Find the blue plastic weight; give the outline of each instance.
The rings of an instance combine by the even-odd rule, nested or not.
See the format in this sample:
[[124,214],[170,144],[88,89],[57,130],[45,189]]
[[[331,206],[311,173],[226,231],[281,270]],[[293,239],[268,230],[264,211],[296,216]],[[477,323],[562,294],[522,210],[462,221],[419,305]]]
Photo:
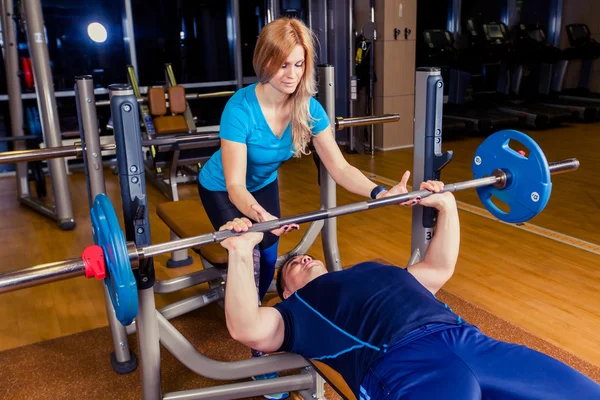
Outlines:
[[117,319],[125,326],[132,323],[138,312],[138,301],[136,281],[132,271],[124,235],[120,227],[115,211],[109,198],[104,194],[97,194],[91,212],[91,218],[95,245],[101,246],[104,252],[107,272],[104,281],[108,289],[116,314]]
[[[475,179],[491,176],[493,171],[500,169],[507,174],[508,181],[505,189],[497,189],[493,185],[477,188],[479,198],[489,212],[502,221],[514,223],[524,222],[534,217],[543,210],[549,199],[552,187],[550,170],[546,157],[537,143],[524,133],[514,130],[502,130],[491,135],[478,147],[472,165],[473,174]],[[527,157],[519,153],[519,149],[514,149],[509,146],[511,140],[519,142],[530,152]],[[497,207],[493,202],[494,197],[508,205],[510,209],[506,212]]]

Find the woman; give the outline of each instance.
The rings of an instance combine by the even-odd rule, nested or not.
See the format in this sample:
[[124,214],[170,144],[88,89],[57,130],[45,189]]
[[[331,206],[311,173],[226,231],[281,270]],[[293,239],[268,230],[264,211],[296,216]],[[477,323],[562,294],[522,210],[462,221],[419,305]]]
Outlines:
[[[281,163],[291,158],[309,154],[307,146],[311,139],[318,154],[335,182],[351,192],[368,197],[376,198],[400,193],[395,186],[389,191],[373,183],[345,160],[333,136],[326,112],[317,100],[312,97],[316,94],[315,69],[315,55],[312,32],[299,19],[281,18],[265,26],[258,39],[253,60],[253,66],[259,82],[237,91],[227,104],[222,115],[220,129],[221,147],[202,168],[199,177],[199,191],[202,202],[215,229],[236,218],[244,216],[259,222],[280,216],[277,171]],[[265,234],[259,248],[260,262],[255,262],[255,278],[258,274],[259,301],[266,293],[274,276],[274,266],[277,258],[278,236],[298,226],[290,226]]]
[[[280,214],[277,171],[281,163],[291,158],[309,154],[307,146],[311,139],[320,158],[336,183],[353,193],[373,198],[378,198],[401,193],[397,189],[400,185],[388,191],[381,186],[377,186],[346,161],[333,137],[327,115],[320,103],[312,97],[316,94],[315,72],[314,63],[315,55],[312,32],[299,19],[281,18],[265,26],[258,39],[253,60],[254,70],[260,82],[237,91],[227,104],[222,115],[220,129],[221,147],[202,168],[199,177],[199,191],[202,202],[215,229],[242,215],[259,222]],[[259,291],[261,300],[272,281],[277,253],[278,235],[294,227],[289,227],[266,235],[260,246],[261,262]]]

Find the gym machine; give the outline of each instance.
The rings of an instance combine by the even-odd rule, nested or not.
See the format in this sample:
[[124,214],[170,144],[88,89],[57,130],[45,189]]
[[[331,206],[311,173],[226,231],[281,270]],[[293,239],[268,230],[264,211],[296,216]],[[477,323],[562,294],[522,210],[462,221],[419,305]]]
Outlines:
[[[21,13],[31,55],[37,100],[41,122],[43,138],[47,148],[56,148],[62,144],[55,94],[49,59],[48,47],[45,39],[42,10],[40,0],[24,0],[20,3],[22,8]],[[77,224],[74,219],[67,176],[66,166],[61,159],[48,159],[48,165],[54,201],[54,206],[50,206],[38,198],[31,196],[29,188],[27,165],[19,162],[16,167],[18,197],[20,202],[45,216],[55,220],[60,228],[64,230],[73,230]],[[24,150],[25,146],[21,139],[25,140],[23,130],[23,109],[21,94],[15,24],[13,20],[14,0],[0,0],[0,12],[2,16],[3,38],[5,45],[5,66],[8,89],[12,136],[16,138],[15,145],[16,150]],[[42,175],[39,179],[45,179]]]

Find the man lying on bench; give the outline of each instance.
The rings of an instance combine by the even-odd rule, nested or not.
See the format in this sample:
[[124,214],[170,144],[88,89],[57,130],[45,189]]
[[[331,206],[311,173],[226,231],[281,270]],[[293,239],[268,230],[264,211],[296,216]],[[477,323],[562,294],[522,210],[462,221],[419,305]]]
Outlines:
[[[356,396],[361,399],[544,399],[600,399],[600,385],[563,363],[526,347],[494,340],[463,320],[444,304],[436,299],[435,294],[452,276],[458,256],[460,231],[456,202],[451,192],[431,195],[420,201],[421,205],[435,208],[439,211],[436,233],[422,262],[403,268],[367,262],[342,271],[328,273],[323,263],[307,255],[298,255],[286,261],[279,274],[278,289],[284,301],[272,307],[258,307],[253,265],[252,250],[261,240],[262,233],[247,233],[221,242],[229,253],[225,308],[228,331],[234,339],[252,348],[267,352],[282,351],[297,353],[309,359],[321,361],[340,373]],[[246,218],[229,222],[221,228],[244,233],[252,224]],[[443,183],[430,181],[422,183],[420,188],[438,192],[443,188]]]

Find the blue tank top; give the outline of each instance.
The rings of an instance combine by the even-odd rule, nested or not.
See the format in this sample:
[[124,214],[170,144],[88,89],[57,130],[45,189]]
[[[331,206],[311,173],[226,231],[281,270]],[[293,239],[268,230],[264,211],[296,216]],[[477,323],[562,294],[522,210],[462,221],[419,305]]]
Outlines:
[[299,354],[307,358],[323,362],[339,372],[358,398],[360,385],[370,366],[387,352],[391,347],[408,333],[421,326],[432,323],[460,325],[461,319],[416,280],[406,269],[373,262],[366,262],[342,271],[325,274],[312,281],[275,307],[282,315],[285,327],[284,342],[279,350]]
[[[253,84],[237,91],[227,103],[221,118],[219,138],[245,144],[247,148],[246,186],[249,192],[257,191],[277,179],[277,171],[281,163],[291,158],[294,152],[290,124],[280,137],[275,136],[268,124],[260,107],[255,90],[257,84]],[[207,190],[216,191],[226,191],[226,186],[220,148],[200,170],[199,181]],[[311,119],[308,123],[314,136],[329,126],[329,119],[322,105],[315,98],[310,98],[309,109]]]

